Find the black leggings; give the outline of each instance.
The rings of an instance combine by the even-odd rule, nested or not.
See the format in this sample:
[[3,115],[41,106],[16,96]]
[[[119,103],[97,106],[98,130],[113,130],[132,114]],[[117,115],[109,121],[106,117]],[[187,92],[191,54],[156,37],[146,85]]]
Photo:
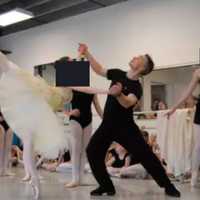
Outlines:
[[100,186],[109,190],[114,189],[114,186],[107,172],[105,162],[105,157],[108,149],[112,142],[115,141],[123,146],[135,158],[140,162],[147,171],[154,179],[160,187],[168,187],[171,183],[160,161],[152,151],[148,144],[144,140],[140,131],[136,124],[132,123],[126,124],[116,127],[114,127],[114,123],[110,124],[103,122],[97,130],[91,139],[89,144],[87,148],[87,154],[88,158],[93,174]]

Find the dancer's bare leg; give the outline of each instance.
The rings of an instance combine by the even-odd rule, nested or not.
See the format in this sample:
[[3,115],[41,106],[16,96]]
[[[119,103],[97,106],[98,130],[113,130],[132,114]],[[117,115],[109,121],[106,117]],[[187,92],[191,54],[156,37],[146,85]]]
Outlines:
[[28,134],[26,140],[24,142],[24,158],[25,170],[27,170],[30,175],[31,179],[31,183],[33,190],[35,199],[39,199],[39,180],[35,163],[34,150],[33,152],[32,134]]
[[28,168],[28,165],[25,160],[26,160],[25,156],[26,157],[25,149],[24,147],[23,154],[23,163],[24,165],[25,175],[22,179],[23,182],[27,182],[31,180],[31,176]]
[[83,185],[87,185],[84,181],[84,173],[85,167],[87,160],[86,149],[89,143],[92,133],[92,124],[89,124],[88,126],[83,129],[83,135],[82,133],[83,140],[82,145],[80,165],[80,184]]
[[65,184],[66,189],[67,188],[71,188],[76,187],[80,185],[80,164],[81,156],[82,144],[82,140],[83,130],[79,123],[73,120],[71,120],[70,124],[72,131],[70,139],[71,143],[71,149],[72,151],[70,152],[72,157],[72,181],[69,183]]

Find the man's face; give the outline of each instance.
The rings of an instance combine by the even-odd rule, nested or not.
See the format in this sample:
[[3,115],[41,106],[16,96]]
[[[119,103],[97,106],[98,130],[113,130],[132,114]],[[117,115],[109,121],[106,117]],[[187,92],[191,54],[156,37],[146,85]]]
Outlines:
[[133,57],[133,58],[129,63],[130,68],[135,72],[135,73],[140,74],[145,70],[145,61],[143,56],[136,56],[138,57]]

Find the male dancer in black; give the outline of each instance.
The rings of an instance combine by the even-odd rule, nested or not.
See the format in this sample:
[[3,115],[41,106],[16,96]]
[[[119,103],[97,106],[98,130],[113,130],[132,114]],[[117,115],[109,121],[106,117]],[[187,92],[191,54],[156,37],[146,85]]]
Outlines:
[[113,69],[107,70],[98,63],[88,50],[87,44],[80,44],[79,48],[79,52],[84,55],[90,62],[92,69],[99,75],[107,78],[107,79],[112,81],[109,94],[106,102],[103,119],[102,123],[93,136],[87,148],[87,155],[93,174],[100,186],[95,190],[91,192],[91,196],[99,196],[104,194],[113,196],[115,193],[115,188],[106,170],[105,161],[105,156],[108,149],[112,142],[115,141],[121,145],[140,162],[161,188],[165,188],[165,194],[173,197],[179,197],[181,196],[180,192],[176,189],[167,176],[165,171],[161,164],[161,163],[144,140],[140,131],[133,119],[133,108],[140,99],[142,95],[142,87],[138,79],[142,76],[149,74],[153,70],[154,64],[151,58],[148,54],[136,57],[135,57],[129,62],[130,70],[126,72],[119,69]]

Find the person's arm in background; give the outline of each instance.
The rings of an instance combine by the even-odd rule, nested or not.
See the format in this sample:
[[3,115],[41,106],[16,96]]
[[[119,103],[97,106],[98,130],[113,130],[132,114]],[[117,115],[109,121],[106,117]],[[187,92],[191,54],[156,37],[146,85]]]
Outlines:
[[99,100],[97,95],[94,95],[93,102],[93,104],[99,116],[103,119],[103,111],[100,105]]
[[79,117],[80,115],[80,110],[78,109],[72,109],[71,111],[66,114],[69,116]]
[[193,94],[192,93],[196,87],[199,81],[200,77],[200,69],[199,69],[195,71],[193,75],[191,82],[190,80],[189,86],[188,86],[183,94],[176,104],[174,105],[170,111],[165,114],[166,116],[170,117],[182,103],[184,103],[189,96]]
[[93,56],[90,52],[89,53],[88,46],[85,44],[79,44],[79,48],[78,50],[80,54],[85,56],[88,60],[90,62],[91,66],[95,73],[101,76],[106,77],[107,73],[107,69],[102,66]]
[[108,90],[96,88],[90,87],[68,87],[71,89],[81,92],[91,94],[107,94],[110,92]]

